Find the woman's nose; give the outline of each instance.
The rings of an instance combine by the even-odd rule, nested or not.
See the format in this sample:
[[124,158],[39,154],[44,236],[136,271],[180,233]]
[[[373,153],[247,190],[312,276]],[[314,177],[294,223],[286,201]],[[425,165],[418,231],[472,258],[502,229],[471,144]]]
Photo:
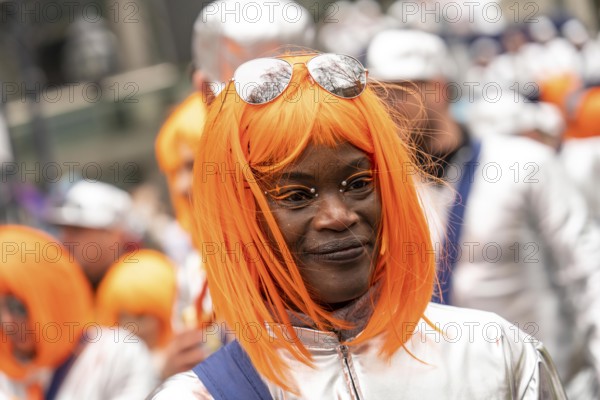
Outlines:
[[342,231],[347,229],[359,221],[359,216],[348,204],[341,193],[334,192],[330,193],[321,193],[316,205],[316,213],[313,219],[313,225],[316,230],[322,230],[327,229],[337,231]]

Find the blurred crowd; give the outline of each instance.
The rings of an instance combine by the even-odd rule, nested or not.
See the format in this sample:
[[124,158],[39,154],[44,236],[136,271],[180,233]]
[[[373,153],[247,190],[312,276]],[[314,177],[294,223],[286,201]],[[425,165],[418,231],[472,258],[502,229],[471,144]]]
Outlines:
[[[250,59],[275,53],[288,44],[356,57],[369,69],[369,78],[388,84],[387,98],[428,176],[414,175],[422,184],[422,199],[438,254],[441,293],[433,301],[496,312],[547,346],[571,399],[592,399],[600,397],[600,174],[600,35],[575,17],[534,15],[524,19],[490,11],[496,3],[486,2],[471,10],[463,3],[398,1],[385,10],[374,0],[332,2],[318,27],[305,8],[298,19],[263,16],[261,23],[205,11],[198,16],[191,33],[193,66],[189,96],[170,111],[155,141],[156,162],[167,182],[172,212],[166,212],[158,202],[157,188],[143,186],[132,193],[99,181],[82,180],[56,190],[47,201],[22,206],[35,211],[35,228],[8,222],[0,226],[0,399],[143,399],[164,379],[192,368],[239,332],[227,327],[214,315],[201,255],[216,250],[194,233],[194,211],[203,200],[191,197],[194,158],[208,106],[239,65]],[[0,147],[3,126],[0,114]]]

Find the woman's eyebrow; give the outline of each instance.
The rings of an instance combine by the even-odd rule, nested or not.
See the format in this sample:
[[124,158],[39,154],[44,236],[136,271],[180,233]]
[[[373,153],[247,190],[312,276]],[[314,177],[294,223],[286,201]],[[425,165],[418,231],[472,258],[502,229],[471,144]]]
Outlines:
[[341,170],[345,172],[350,171],[354,171],[363,169],[368,170],[372,168],[372,164],[370,159],[365,156],[360,156],[355,158],[348,161],[341,161],[340,159]]
[[355,168],[363,168],[367,169],[371,168],[371,160],[367,157],[365,156],[361,156],[354,159],[347,164]]
[[[338,164],[345,171],[349,170],[364,169],[371,169],[371,160],[366,156],[362,156],[362,155],[347,161],[345,160],[337,160],[337,162],[328,162],[327,165],[333,166],[334,163]],[[316,178],[315,174],[298,170],[294,170],[287,172],[285,172],[281,175],[280,180],[284,180],[291,181],[289,180],[297,181],[312,180]]]

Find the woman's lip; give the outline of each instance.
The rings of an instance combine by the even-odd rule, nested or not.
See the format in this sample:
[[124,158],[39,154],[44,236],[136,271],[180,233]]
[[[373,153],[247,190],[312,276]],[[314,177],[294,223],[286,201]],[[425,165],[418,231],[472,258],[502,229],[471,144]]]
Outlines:
[[345,251],[352,248],[358,248],[366,246],[370,241],[365,237],[357,236],[349,237],[349,238],[327,241],[319,243],[315,246],[310,247],[308,246],[303,249],[307,254],[319,256],[325,255],[327,254]]
[[360,257],[366,252],[364,246],[356,246],[331,252],[323,253],[307,253],[310,257],[319,261],[350,261]]

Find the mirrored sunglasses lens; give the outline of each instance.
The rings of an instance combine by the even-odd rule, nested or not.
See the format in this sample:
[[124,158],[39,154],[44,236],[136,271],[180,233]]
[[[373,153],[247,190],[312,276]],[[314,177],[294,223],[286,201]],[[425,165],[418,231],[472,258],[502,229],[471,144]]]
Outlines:
[[349,56],[332,54],[323,54],[314,58],[307,63],[308,70],[315,81],[326,90],[337,96],[345,98],[355,98],[365,90],[367,78],[365,69],[359,61]]
[[263,104],[271,101],[280,95],[288,85],[291,79],[292,73],[292,66],[286,61],[279,59],[263,58],[249,61],[241,65],[235,72],[234,78],[236,90],[239,96],[246,102],[252,104]]

